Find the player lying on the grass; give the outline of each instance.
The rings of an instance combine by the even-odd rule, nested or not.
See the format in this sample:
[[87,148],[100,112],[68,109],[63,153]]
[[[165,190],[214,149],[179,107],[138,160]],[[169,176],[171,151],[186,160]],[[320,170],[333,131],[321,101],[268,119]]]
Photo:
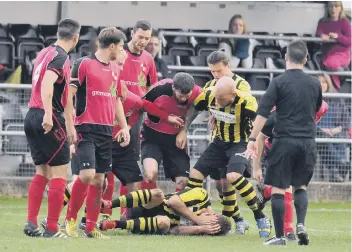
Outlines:
[[231,225],[229,221],[226,217],[214,213],[211,209],[207,191],[202,188],[195,188],[193,189],[185,189],[177,193],[166,195],[159,189],[145,190],[139,190],[122,196],[112,201],[103,201],[103,207],[106,208],[128,207],[141,209],[139,218],[124,220],[103,220],[100,224],[100,230],[116,229],[114,228],[130,230],[132,233],[149,234],[164,234],[169,233],[177,235],[191,235],[200,234],[219,235],[226,234],[231,229]]
[[[253,159],[253,168],[254,176],[258,183],[257,187],[258,195],[258,200],[262,202],[258,205],[261,210],[265,207],[265,203],[271,199],[271,192],[272,186],[270,186],[263,184],[262,168],[260,164],[262,155],[262,153],[264,154],[263,161],[266,166],[266,159],[270,151],[273,138],[273,132],[275,124],[276,112],[275,107],[269,117],[256,141],[257,141],[258,145],[258,157]],[[285,201],[285,205],[284,228],[284,233],[286,237],[289,241],[295,241],[296,239],[294,232],[293,225],[293,218],[292,195],[292,186],[286,190],[284,197]],[[315,123],[318,123],[319,121],[328,110],[328,105],[324,100],[320,109],[316,114]]]

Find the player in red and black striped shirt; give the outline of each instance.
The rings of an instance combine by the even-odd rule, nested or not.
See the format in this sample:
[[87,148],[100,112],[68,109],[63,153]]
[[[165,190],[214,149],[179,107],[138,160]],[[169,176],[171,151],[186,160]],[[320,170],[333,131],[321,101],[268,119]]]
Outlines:
[[[52,45],[40,51],[35,61],[32,78],[32,91],[29,105],[29,110],[25,118],[24,125],[25,132],[33,160],[36,167],[36,174],[30,184],[28,191],[28,215],[24,230],[25,235],[39,237],[37,236],[60,238],[66,238],[67,236],[59,231],[57,225],[64,198],[64,192],[66,184],[67,171],[67,167],[70,160],[69,150],[69,146],[66,135],[66,127],[70,136],[72,136],[73,120],[72,115],[64,113],[68,98],[68,85],[70,81],[70,64],[68,53],[75,48],[79,38],[80,25],[76,21],[69,19],[64,19],[58,23],[58,40]],[[43,235],[37,226],[37,218],[45,188],[50,178],[51,178],[48,197],[48,213],[46,229]]]
[[76,61],[72,71],[72,78],[79,79],[71,84],[69,95],[70,107],[72,113],[73,109],[72,98],[76,94],[76,112],[75,125],[79,138],[76,151],[80,172],[79,176],[75,181],[72,190],[68,213],[66,217],[66,231],[69,236],[78,236],[76,225],[76,221],[78,212],[82,206],[86,195],[87,222],[85,232],[85,237],[92,238],[103,239],[108,237],[102,235],[95,227],[100,211],[100,204],[105,173],[111,170],[112,138],[113,126],[116,118],[121,126],[121,129],[114,138],[123,138],[124,142],[121,144],[128,145],[130,137],[129,132],[120,98],[121,94],[120,86],[118,82],[119,74],[119,68],[117,64],[112,62],[116,60],[120,54],[124,54],[123,46],[125,39],[125,35],[120,31],[113,27],[107,27],[101,31],[98,37],[99,43],[99,48],[95,54],[90,56],[79,59]]

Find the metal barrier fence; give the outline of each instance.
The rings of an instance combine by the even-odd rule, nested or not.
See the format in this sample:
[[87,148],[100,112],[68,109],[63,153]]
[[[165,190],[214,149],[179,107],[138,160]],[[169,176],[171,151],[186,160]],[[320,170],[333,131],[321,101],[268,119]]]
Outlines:
[[[6,181],[11,179],[15,183],[7,186],[20,186],[23,180],[28,180],[34,174],[35,168],[32,162],[25,136],[23,130],[23,121],[28,109],[27,105],[30,97],[30,91],[31,85],[0,84],[0,178]],[[351,141],[348,134],[351,127],[351,102],[352,98],[351,94],[324,94],[324,99],[329,103],[329,114],[322,119],[317,126],[319,133],[317,137],[318,155],[318,160],[314,176],[313,181],[337,183],[342,183],[351,181]],[[192,125],[189,132],[188,141],[188,149],[191,160],[191,167],[197,160],[209,144],[210,134],[208,127],[203,121],[207,116],[203,114],[198,117]],[[160,168],[159,175],[159,181],[165,181],[164,172]],[[167,183],[166,191],[173,191],[174,187],[173,183]],[[254,95],[259,98],[264,92],[259,91],[253,91]],[[332,130],[335,135],[331,135],[328,129]],[[339,195],[339,190],[335,195]]]

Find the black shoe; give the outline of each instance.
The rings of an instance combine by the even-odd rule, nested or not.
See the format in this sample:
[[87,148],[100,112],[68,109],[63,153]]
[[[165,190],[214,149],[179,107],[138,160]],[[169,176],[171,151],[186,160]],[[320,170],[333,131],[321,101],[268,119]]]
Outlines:
[[61,238],[66,239],[69,237],[65,234],[60,230],[59,230],[56,232],[52,232],[46,229],[44,233],[43,232],[43,237],[48,238]]
[[296,228],[296,232],[298,239],[298,245],[308,245],[309,243],[309,237],[306,230],[305,226],[303,224],[299,223]]
[[295,232],[288,232],[285,236],[288,241],[296,241],[297,239],[294,233]]
[[286,238],[284,237],[279,238],[275,237],[273,237],[270,239],[263,243],[265,244],[262,245],[274,245],[285,246],[286,244]]
[[258,208],[259,210],[263,210],[265,206],[266,202],[270,200],[270,198],[268,199],[267,200],[264,196],[264,189],[268,186],[264,184],[258,184],[256,185],[257,189],[257,196],[258,202],[257,200]]
[[40,231],[39,227],[33,224],[32,222],[28,221],[27,221],[24,227],[24,232],[27,236],[34,237],[42,237],[43,233]]

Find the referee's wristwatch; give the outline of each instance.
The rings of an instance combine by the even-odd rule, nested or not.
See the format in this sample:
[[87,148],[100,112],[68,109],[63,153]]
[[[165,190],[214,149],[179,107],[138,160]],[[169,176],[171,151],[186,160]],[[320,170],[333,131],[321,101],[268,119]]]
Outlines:
[[251,142],[256,142],[256,138],[249,138],[248,141]]

